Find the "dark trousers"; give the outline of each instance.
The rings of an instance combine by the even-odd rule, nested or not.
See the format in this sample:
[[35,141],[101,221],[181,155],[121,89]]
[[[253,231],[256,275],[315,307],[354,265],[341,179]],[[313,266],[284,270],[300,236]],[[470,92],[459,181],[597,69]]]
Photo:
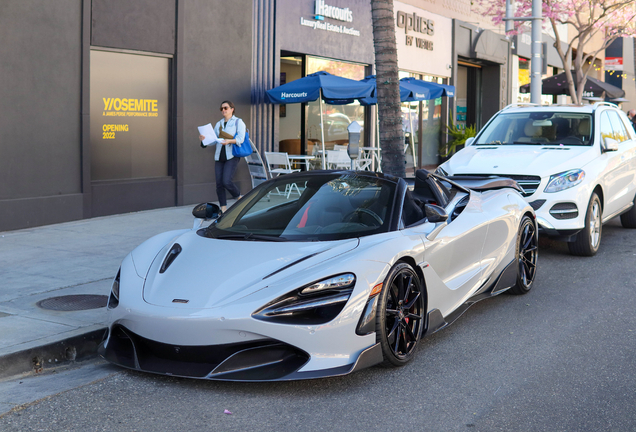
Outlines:
[[227,206],[226,191],[226,188],[234,198],[240,197],[240,189],[231,181],[238,165],[240,158],[235,157],[224,162],[216,161],[215,163],[216,191],[220,206]]

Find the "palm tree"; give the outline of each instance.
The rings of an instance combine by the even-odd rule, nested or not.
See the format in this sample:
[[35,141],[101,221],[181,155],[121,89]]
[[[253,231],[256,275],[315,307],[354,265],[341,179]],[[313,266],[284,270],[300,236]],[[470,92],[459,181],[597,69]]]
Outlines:
[[377,88],[377,107],[379,116],[380,142],[382,157],[382,172],[405,178],[404,134],[402,128],[402,122],[400,98],[396,40],[394,23],[393,0],[371,0]]

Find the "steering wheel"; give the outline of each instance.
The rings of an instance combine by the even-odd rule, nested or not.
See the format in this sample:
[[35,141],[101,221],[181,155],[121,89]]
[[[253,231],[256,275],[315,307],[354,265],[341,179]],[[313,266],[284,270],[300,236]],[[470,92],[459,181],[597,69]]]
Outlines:
[[[383,221],[381,217],[371,210],[370,210],[366,208],[359,208],[354,210],[345,216],[344,215],[343,221],[346,221],[353,217],[355,214],[366,215],[370,216],[378,225],[382,225]],[[358,218],[361,222],[361,216],[358,216]]]

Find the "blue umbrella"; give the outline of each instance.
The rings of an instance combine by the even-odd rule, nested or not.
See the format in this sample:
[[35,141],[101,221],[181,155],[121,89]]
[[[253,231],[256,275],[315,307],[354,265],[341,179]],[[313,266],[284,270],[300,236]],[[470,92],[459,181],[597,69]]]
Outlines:
[[[373,105],[377,104],[377,84],[375,75],[371,75],[364,78],[361,82],[364,82],[372,84],[374,88],[373,94],[368,97],[360,99],[360,103],[363,105]],[[412,86],[407,85],[403,85],[403,83],[400,83],[400,100],[403,102],[410,100],[411,94],[413,90]]]
[[443,96],[454,97],[455,87],[451,85],[440,84],[432,82],[420,80],[412,77],[408,77],[400,79],[401,85],[408,85],[413,91],[414,100],[423,100],[436,99]]
[[332,105],[339,105],[352,103],[356,99],[370,97],[375,87],[369,83],[354,80],[329,74],[328,72],[320,71],[267,91],[266,95],[268,102],[276,104],[302,103],[311,102],[319,99],[320,103],[322,152],[323,155],[322,166],[324,170],[326,157],[325,147],[323,113],[323,109],[322,104],[323,100]]
[[310,102],[317,100],[320,96],[322,91],[322,98],[329,103],[334,102],[333,104],[343,104],[350,103],[357,99],[369,97],[375,88],[371,84],[329,74],[328,72],[320,71],[277,87],[266,92],[268,101],[275,104],[282,104]]

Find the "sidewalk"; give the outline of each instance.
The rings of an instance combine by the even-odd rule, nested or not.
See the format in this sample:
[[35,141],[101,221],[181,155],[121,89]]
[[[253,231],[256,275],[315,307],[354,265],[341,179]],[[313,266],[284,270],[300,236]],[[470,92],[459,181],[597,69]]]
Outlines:
[[123,258],[138,245],[155,234],[176,229],[191,228],[194,220],[191,212],[195,205],[183,206],[96,218],[34,228],[0,233],[0,380],[21,374],[35,372],[61,364],[94,356],[106,328],[105,298],[92,298],[105,306],[86,310],[65,311],[44,309],[36,303],[55,297],[73,295],[109,295],[113,279]]

